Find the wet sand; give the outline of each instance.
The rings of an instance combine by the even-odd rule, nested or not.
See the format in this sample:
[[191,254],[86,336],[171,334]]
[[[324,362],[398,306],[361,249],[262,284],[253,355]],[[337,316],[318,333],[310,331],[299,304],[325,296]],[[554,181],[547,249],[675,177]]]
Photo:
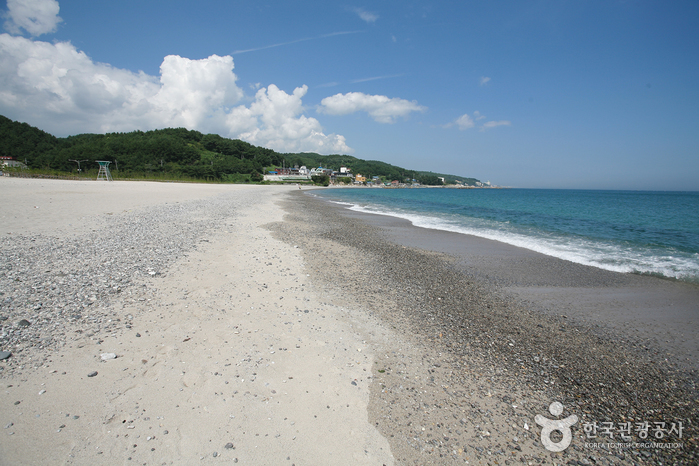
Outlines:
[[386,240],[399,244],[447,254],[454,258],[459,269],[475,278],[493,284],[506,294],[526,302],[528,306],[553,315],[566,315],[570,320],[597,327],[612,338],[621,334],[626,338],[634,339],[653,350],[660,356],[690,370],[699,370],[699,286],[675,280],[613,272],[560,259],[496,241],[457,233],[414,227],[409,221],[386,216],[361,213],[348,210],[343,214],[378,227]]

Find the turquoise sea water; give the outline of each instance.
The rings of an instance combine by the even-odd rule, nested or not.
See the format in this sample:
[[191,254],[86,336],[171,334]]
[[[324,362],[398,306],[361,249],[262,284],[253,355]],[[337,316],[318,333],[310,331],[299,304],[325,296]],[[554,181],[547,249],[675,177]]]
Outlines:
[[314,191],[314,195],[343,204],[352,210],[394,216],[409,220],[416,226],[450,231],[488,238],[575,262],[614,271],[650,274],[699,283],[699,192],[662,192],[510,189],[389,189],[373,188],[359,189],[337,188]]

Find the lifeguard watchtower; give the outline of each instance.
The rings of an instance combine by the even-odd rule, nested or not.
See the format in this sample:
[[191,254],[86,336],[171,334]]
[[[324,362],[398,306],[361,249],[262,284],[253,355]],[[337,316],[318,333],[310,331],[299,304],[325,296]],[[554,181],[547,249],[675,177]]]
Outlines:
[[98,181],[102,179],[108,181],[113,181],[109,168],[110,161],[97,161],[100,167],[99,170],[97,179]]

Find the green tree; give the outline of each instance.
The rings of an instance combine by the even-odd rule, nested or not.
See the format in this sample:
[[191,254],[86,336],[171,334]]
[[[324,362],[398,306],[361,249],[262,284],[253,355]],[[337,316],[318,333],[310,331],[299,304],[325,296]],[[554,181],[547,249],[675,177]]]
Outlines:
[[[416,172],[379,161],[369,161],[342,154],[322,155],[315,153],[301,153],[281,154],[267,148],[258,147],[243,141],[181,128],[168,128],[143,132],[139,130],[127,133],[81,134],[60,139],[25,123],[16,122],[0,115],[0,155],[9,156],[27,163],[30,168],[46,168],[68,172],[75,172],[75,163],[70,160],[88,160],[80,167],[87,170],[97,169],[96,160],[107,160],[115,162],[111,167],[118,168],[120,176],[142,176],[147,172],[156,175],[188,176],[197,179],[232,181],[250,180],[255,173],[260,176],[266,166],[305,166],[309,168],[321,166],[337,170],[344,166],[369,178],[379,176],[389,181],[415,178],[422,180],[423,184],[436,184],[435,179],[440,175],[449,183],[458,177],[427,172]],[[459,177],[460,181],[473,185],[478,179]],[[329,185],[328,176],[317,181],[323,185]]]
[[421,184],[425,185],[436,186],[441,185],[443,184],[440,178],[435,175],[423,175],[420,179]]
[[322,174],[324,175],[312,175],[311,178],[314,184],[316,185],[329,186],[330,182],[330,179],[328,175]]

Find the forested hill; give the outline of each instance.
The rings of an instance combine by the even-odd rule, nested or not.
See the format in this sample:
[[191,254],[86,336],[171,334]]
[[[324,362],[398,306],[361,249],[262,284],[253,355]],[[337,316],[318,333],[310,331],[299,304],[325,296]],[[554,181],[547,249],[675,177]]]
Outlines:
[[182,128],[171,128],[144,132],[140,131],[125,133],[87,134],[58,138],[25,123],[16,122],[0,115],[0,156],[9,156],[27,164],[31,168],[75,172],[77,165],[75,161],[80,161],[83,168],[97,169],[96,160],[107,160],[113,163],[112,168],[117,174],[127,176],[158,173],[202,179],[229,181],[239,180],[239,175],[252,175],[252,180],[259,180],[265,171],[274,167],[304,165],[310,168],[321,166],[337,170],[342,166],[350,168],[354,174],[360,173],[368,178],[377,175],[392,180],[416,179],[430,185],[438,175],[444,178],[448,184],[457,179],[467,184],[475,184],[477,179],[409,170],[379,161],[368,161],[345,155],[333,155],[325,156],[313,153],[283,154],[239,140],[229,139],[213,134],[206,134]]
[[347,155],[322,155],[315,153],[287,153],[282,155],[287,166],[299,166],[316,167],[321,166],[338,170],[340,166],[351,168],[353,174],[361,174],[369,179],[373,176],[385,177],[388,181],[397,180],[414,179],[419,180],[425,184],[437,184],[438,177],[443,177],[446,184],[452,184],[457,180],[469,185],[475,185],[479,180],[467,177],[423,171],[409,170],[380,161],[363,160]]

